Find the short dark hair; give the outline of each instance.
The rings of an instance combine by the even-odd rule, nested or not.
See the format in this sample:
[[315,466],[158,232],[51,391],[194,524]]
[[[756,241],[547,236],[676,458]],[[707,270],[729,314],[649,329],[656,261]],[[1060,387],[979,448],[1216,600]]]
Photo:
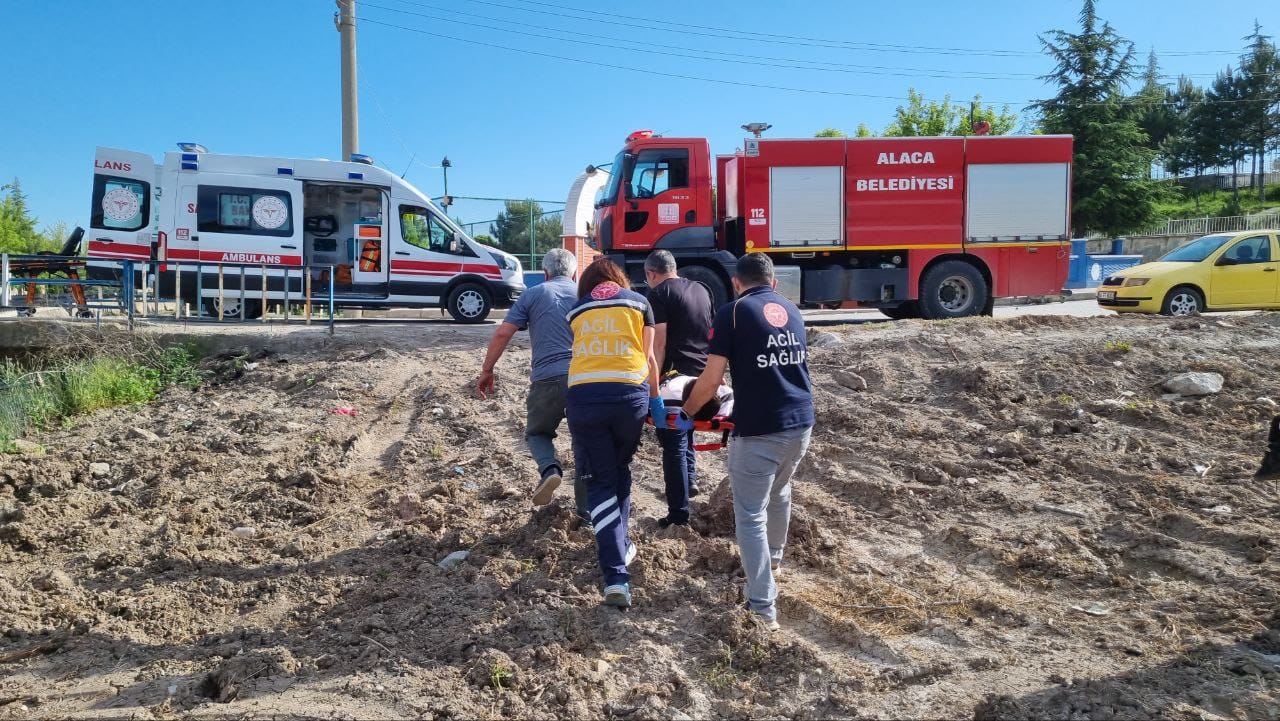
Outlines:
[[652,252],[645,260],[645,269],[656,273],[665,274],[675,273],[677,269],[677,264],[675,258],[669,251],[660,249]]
[[598,285],[605,282],[613,282],[625,289],[629,289],[629,282],[625,273],[620,266],[605,257],[598,257],[581,275],[578,288],[579,298],[585,298]]
[[738,259],[734,275],[746,286],[751,287],[771,284],[775,277],[773,263],[766,253],[750,252]]

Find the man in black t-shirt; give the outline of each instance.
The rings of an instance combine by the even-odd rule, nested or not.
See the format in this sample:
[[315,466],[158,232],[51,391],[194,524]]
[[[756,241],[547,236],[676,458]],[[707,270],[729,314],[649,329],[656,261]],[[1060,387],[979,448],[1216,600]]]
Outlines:
[[803,318],[795,305],[774,290],[774,272],[771,260],[764,253],[750,253],[739,259],[733,281],[737,299],[717,310],[706,367],[682,409],[692,417],[709,399],[722,381],[727,366],[734,381],[734,441],[729,450],[728,467],[733,497],[737,541],[746,577],[746,595],[750,609],[771,629],[777,629],[775,573],[779,570],[787,537],[791,502],[791,479],[807,450],[815,417],[807,359],[807,341]]
[[[654,353],[663,377],[672,372],[695,377],[701,374],[706,364],[713,309],[710,293],[701,283],[678,277],[675,259],[669,251],[659,250],[649,255],[645,263],[646,280],[650,288],[648,299],[654,315],[655,327]],[[692,432],[664,428],[666,419],[654,419],[658,439],[663,451],[663,468],[668,514],[658,522],[664,528],[673,524],[687,524],[689,516],[689,498],[697,493],[695,465]]]

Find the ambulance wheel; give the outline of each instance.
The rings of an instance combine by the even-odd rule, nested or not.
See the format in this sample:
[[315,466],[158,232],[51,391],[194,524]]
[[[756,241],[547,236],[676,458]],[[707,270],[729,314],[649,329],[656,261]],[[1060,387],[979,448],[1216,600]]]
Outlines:
[[690,265],[678,268],[678,276],[703,284],[707,288],[711,296],[713,311],[729,301],[729,290],[720,276],[713,270],[704,266],[696,265]]
[[[239,298],[226,298],[223,310],[222,319],[240,319],[242,311],[241,304]],[[261,306],[261,301],[246,300],[243,309],[246,319],[255,319],[261,317],[262,313]],[[203,306],[204,312],[207,317],[217,319],[219,309],[219,302],[217,298],[205,299]]]
[[914,301],[908,301],[894,307],[883,307],[878,309],[881,313],[894,320],[917,318],[921,317],[918,303]]
[[974,266],[966,262],[955,260],[948,260],[937,264],[926,271],[920,282],[920,298],[919,303],[922,319],[941,319],[965,317],[979,315],[987,305],[990,292],[987,282],[980,271]]
[[454,288],[447,297],[446,308],[455,321],[462,323],[479,323],[486,319],[491,309],[492,305],[489,293],[484,287],[473,283],[464,283]]

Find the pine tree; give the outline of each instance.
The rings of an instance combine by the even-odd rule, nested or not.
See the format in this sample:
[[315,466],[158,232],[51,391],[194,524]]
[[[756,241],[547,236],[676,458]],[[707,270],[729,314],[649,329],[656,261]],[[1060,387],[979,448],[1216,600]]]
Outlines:
[[1148,137],[1145,146],[1159,157],[1163,155],[1165,145],[1178,120],[1171,106],[1172,92],[1161,80],[1158,60],[1153,49],[1149,54],[1146,68],[1141,77],[1142,85],[1136,94],[1129,99],[1130,107],[1139,126]]
[[1259,200],[1265,199],[1264,177],[1266,152],[1280,145],[1280,54],[1270,36],[1262,35],[1262,26],[1255,21],[1254,32],[1245,38],[1250,45],[1240,61],[1240,103],[1236,109],[1237,123],[1252,154],[1253,167],[1257,174]]
[[26,195],[22,190],[20,182],[16,177],[11,184],[0,186],[0,194],[4,194],[0,201],[0,252],[23,254],[32,254],[45,249],[44,239],[36,230],[37,220],[29,214]]
[[1206,94],[1204,108],[1198,115],[1197,129],[1204,152],[1214,158],[1216,165],[1229,165],[1232,170],[1232,208],[1238,210],[1240,206],[1238,177],[1241,163],[1249,155],[1250,144],[1246,135],[1248,118],[1243,111],[1247,81],[1243,75],[1237,74],[1231,66],[1218,74]]
[[1075,233],[1122,234],[1148,225],[1155,218],[1155,203],[1161,191],[1148,176],[1154,152],[1147,148],[1148,138],[1124,103],[1124,87],[1132,77],[1133,46],[1105,22],[1099,21],[1094,0],[1083,0],[1079,32],[1051,31],[1040,38],[1045,50],[1055,62],[1055,69],[1043,79],[1059,88],[1056,96],[1033,105],[1041,115],[1041,130],[1046,133],[1074,135],[1074,154],[1072,219]]

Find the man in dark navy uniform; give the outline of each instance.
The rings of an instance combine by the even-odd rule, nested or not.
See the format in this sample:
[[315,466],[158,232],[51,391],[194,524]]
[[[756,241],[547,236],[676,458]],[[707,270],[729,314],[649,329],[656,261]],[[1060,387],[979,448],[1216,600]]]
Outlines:
[[[772,260],[764,253],[750,253],[738,260],[733,283],[737,299],[716,311],[706,367],[682,409],[690,418],[712,397],[728,366],[732,373],[735,403],[733,417],[736,441],[730,446],[728,464],[733,496],[737,540],[746,577],[747,606],[771,629],[778,629],[774,575],[780,569],[790,516],[791,478],[807,450],[815,419],[807,361],[806,334],[801,314],[794,304],[776,292]],[[678,422],[687,426],[686,414]]]

